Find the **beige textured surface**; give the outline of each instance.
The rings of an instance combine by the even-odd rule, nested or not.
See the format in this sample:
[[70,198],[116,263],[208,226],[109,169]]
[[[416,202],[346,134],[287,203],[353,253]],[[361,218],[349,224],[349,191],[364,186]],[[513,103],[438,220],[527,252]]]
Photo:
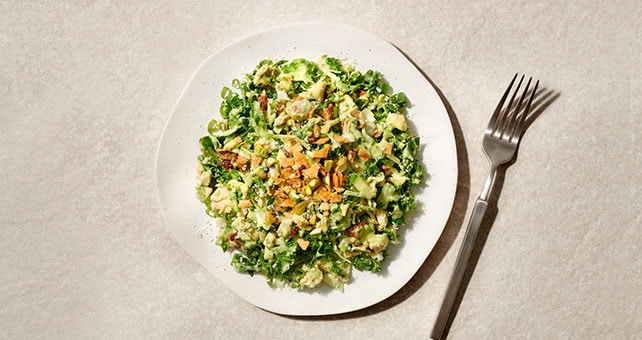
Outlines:
[[[638,339],[642,337],[642,155],[642,6],[639,1],[521,1],[509,6],[503,1],[316,1],[216,1],[201,3],[178,1],[121,2],[104,0],[63,2],[9,1],[0,2],[0,318],[0,338],[204,338],[237,339],[428,338],[464,231],[466,216],[487,175],[487,163],[479,148],[484,125],[513,72],[525,72],[539,77],[546,88],[560,95],[539,115],[525,135],[517,162],[507,170],[495,218],[487,219],[485,241],[449,334],[450,339]],[[162,129],[180,92],[197,65],[210,54],[238,38],[276,24],[307,20],[346,22],[379,35],[398,46],[436,83],[450,104],[458,140],[461,172],[454,212],[437,247],[412,281],[393,297],[369,309],[344,315],[320,318],[287,318],[261,311],[234,296],[183,252],[165,229],[154,185],[154,159]]]

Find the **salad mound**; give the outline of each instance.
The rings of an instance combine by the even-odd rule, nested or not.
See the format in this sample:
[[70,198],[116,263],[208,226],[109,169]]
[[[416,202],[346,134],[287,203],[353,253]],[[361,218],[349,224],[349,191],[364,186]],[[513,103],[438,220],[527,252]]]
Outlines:
[[350,278],[352,269],[380,272],[389,244],[399,243],[399,230],[405,224],[405,213],[415,208],[415,198],[410,188],[423,182],[424,169],[416,156],[420,144],[419,137],[410,134],[404,109],[409,101],[403,93],[392,94],[381,74],[371,69],[363,73],[333,57],[322,56],[318,62],[302,59],[261,61],[251,73],[222,90],[221,119],[213,119],[208,126],[208,134],[200,139],[201,153],[197,162],[198,197],[205,204],[207,215],[224,220],[215,241],[223,250],[233,252],[232,265],[239,272],[264,275],[272,287],[289,285],[300,289],[317,287],[325,283],[341,291]]

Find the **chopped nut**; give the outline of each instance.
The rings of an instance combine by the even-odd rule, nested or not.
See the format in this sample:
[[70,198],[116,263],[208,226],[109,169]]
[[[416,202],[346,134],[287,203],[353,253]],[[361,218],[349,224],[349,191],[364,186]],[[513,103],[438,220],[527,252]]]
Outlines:
[[330,138],[328,137],[322,137],[324,138],[320,138],[312,142],[312,143],[316,145],[320,145],[325,144],[330,141]]
[[361,148],[359,148],[357,153],[358,153],[359,158],[364,162],[369,160],[370,158],[370,153],[368,153],[365,149]]
[[[327,202],[338,203],[342,201],[342,195],[330,191],[324,187],[319,187],[321,188],[317,189],[315,193],[317,197],[323,201],[323,202]],[[323,211],[322,206],[318,207]],[[329,210],[329,205],[328,208]]]
[[307,250],[310,244],[310,241],[304,240],[306,239],[299,238],[298,237],[296,241],[302,250]]
[[319,169],[321,169],[321,168],[318,163],[313,163],[310,167],[302,171],[305,176],[309,178],[316,178],[318,175],[319,177]]
[[331,193],[327,190],[325,188],[321,187],[316,191],[316,195],[323,201],[326,202],[330,201]]
[[299,165],[304,167],[308,168],[310,165],[308,161],[304,155],[298,150],[293,150],[294,162]]
[[324,176],[323,181],[324,184],[329,188],[331,188],[332,184],[331,181],[331,177],[329,173],[328,175]]
[[286,208],[294,208],[295,206],[295,204],[293,200],[289,198],[287,198],[281,202],[280,206]]
[[334,106],[333,103],[330,103],[329,105],[322,110],[322,117],[327,121],[332,119],[333,115],[333,110]]
[[300,178],[296,177],[298,178],[289,179],[287,182],[287,184],[291,186],[294,189],[298,189],[303,187],[303,182]]
[[347,158],[348,162],[352,163],[354,160],[355,154],[353,150],[348,150],[347,154]]
[[284,180],[278,177],[271,177],[270,179],[273,181],[276,186],[281,186],[283,184]]
[[338,203],[342,201],[342,195],[335,193],[331,193],[330,200],[330,202],[334,203]]
[[251,159],[251,164],[252,168],[257,168],[261,163],[263,159],[262,157],[255,155],[257,154],[252,154]]
[[335,124],[331,124],[331,122],[326,122],[328,123],[323,124],[321,128],[321,132],[324,134],[328,134],[333,125]]
[[317,163],[313,163],[310,167],[301,171],[305,177],[310,178],[315,178],[319,175],[318,174],[320,168],[318,164]]
[[286,168],[288,169],[284,169],[281,173],[281,178],[282,178],[287,181],[288,180],[292,180],[299,179],[300,175],[300,172],[296,169],[290,168]]
[[276,197],[282,200],[289,198],[288,194],[282,189],[284,188],[277,188],[275,192],[272,194]]
[[282,159],[280,164],[281,166],[281,167],[285,168],[293,166],[295,163],[295,162],[294,158],[287,157]]
[[335,187],[343,187],[343,175],[340,173],[332,173],[332,185]]
[[336,172],[343,172],[347,169],[348,161],[346,157],[342,157],[336,162],[334,170]]
[[303,147],[297,140],[293,139],[290,142],[290,147],[289,151],[292,153],[296,152],[300,152],[303,151]]
[[250,160],[246,158],[241,156],[237,156],[237,157],[233,163],[237,168],[243,168],[249,161]]
[[312,158],[325,158],[327,157],[330,150],[330,145],[326,145],[320,150],[316,151],[312,153]]
[[242,209],[248,208],[252,206],[252,201],[250,200],[240,200],[238,204],[238,207]]
[[349,143],[351,141],[345,137],[344,137],[340,135],[334,135],[334,140],[341,144]]

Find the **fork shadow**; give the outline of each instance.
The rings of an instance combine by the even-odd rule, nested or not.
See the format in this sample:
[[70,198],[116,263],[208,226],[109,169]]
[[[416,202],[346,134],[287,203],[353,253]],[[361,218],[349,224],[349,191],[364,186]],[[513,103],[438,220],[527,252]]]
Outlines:
[[[447,338],[454,319],[456,316],[468,286],[473,275],[485,244],[487,240],[498,213],[498,205],[499,197],[503,188],[506,172],[509,167],[516,162],[519,154],[519,150],[517,150],[514,158],[510,161],[497,169],[494,185],[488,197],[488,205],[486,213],[482,221],[463,277],[449,318],[446,324],[443,334],[442,339]],[[544,88],[539,88],[535,94],[530,113],[526,118],[524,125],[524,134],[533,123],[560,95],[560,93]]]

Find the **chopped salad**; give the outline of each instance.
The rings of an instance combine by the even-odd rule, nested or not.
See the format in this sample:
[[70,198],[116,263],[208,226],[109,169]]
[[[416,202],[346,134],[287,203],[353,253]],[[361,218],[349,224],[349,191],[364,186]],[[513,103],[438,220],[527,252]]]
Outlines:
[[222,90],[221,119],[213,119],[208,126],[208,134],[200,139],[201,152],[197,162],[198,197],[205,204],[207,215],[224,220],[215,242],[224,250],[233,252],[231,265],[239,272],[264,275],[271,287],[289,286],[301,289],[329,285],[341,291],[350,280],[352,269],[375,272],[381,271],[389,245],[399,242],[399,232],[406,219],[406,213],[416,208],[411,186],[423,183],[424,169],[416,157],[420,144],[420,138],[409,133],[405,110],[408,100],[403,93],[393,94],[380,73],[372,70],[363,73],[334,57],[322,56],[318,62],[302,59],[261,61],[251,73]]

